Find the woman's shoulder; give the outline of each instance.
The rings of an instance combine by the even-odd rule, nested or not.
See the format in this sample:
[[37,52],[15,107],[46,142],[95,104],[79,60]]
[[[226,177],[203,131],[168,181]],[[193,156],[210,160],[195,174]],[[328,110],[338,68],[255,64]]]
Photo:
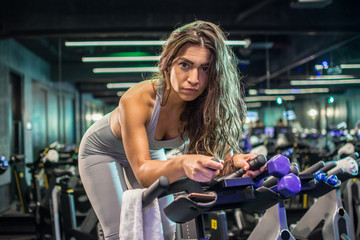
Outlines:
[[153,83],[153,80],[146,80],[136,84],[127,90],[123,95],[120,100],[120,102],[125,103],[140,103],[152,106],[154,105],[156,98],[156,94],[157,88],[156,84]]

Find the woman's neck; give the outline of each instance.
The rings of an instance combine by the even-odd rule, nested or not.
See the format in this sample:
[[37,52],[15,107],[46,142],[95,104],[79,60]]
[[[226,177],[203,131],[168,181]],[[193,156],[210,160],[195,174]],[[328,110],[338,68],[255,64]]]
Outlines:
[[164,107],[180,113],[183,112],[184,109],[186,105],[186,101],[185,101],[178,96],[173,90],[171,87],[170,92],[166,90],[164,92],[163,98],[163,102],[165,103]]

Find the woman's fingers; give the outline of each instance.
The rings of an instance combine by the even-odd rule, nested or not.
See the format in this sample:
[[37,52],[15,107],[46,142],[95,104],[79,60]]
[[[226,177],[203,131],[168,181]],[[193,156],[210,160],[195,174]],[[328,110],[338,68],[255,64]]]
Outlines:
[[257,157],[257,155],[253,154],[237,154],[233,156],[233,162],[235,167],[237,168],[241,168],[247,171],[248,169],[249,171],[250,166],[247,162]]
[[213,158],[201,155],[193,155],[191,156],[187,156],[188,158],[185,165],[184,164],[184,169],[187,176],[191,179],[195,181],[202,182],[207,182],[211,180],[216,176],[220,174],[220,170],[224,169],[223,168],[223,161],[221,160],[220,159],[221,163],[211,160]]
[[235,160],[237,161],[233,161],[235,167],[237,168],[241,168],[245,170],[246,171],[248,171],[250,167],[250,166],[246,160]]
[[249,170],[250,166],[248,162],[253,159],[257,157],[257,155],[253,154],[236,154],[233,158],[233,162],[236,168],[241,168],[245,170],[247,172],[242,176],[245,177],[251,177],[253,178],[257,176],[261,173],[265,171],[266,167],[266,165],[262,166],[260,169],[256,170]]
[[261,174],[263,172],[267,169],[267,165],[265,164],[259,169]]
[[259,170],[255,170],[255,171],[250,170],[246,172],[243,176],[244,177],[249,177],[253,178],[259,175],[260,173],[260,171]]
[[222,170],[223,168],[223,160],[222,163],[216,162],[218,161],[211,160],[212,158],[210,159],[206,159],[203,164],[206,167],[210,169],[215,171],[218,170]]
[[210,158],[206,158],[201,162],[201,166],[200,168],[201,170],[199,176],[198,181],[204,182],[208,182],[209,181],[220,174],[220,170],[224,169],[223,168],[223,164],[215,161]]

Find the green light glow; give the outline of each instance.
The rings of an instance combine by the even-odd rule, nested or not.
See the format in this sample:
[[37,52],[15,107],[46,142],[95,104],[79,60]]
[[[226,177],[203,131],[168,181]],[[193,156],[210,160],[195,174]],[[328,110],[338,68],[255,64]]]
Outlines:
[[151,56],[152,54],[148,52],[137,51],[135,52],[116,52],[108,53],[108,54],[101,56],[97,56],[100,57],[136,57],[147,56]]

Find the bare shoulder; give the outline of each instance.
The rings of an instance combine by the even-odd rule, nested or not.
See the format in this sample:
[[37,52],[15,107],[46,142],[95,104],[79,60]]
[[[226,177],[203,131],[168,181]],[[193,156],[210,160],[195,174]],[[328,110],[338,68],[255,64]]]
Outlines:
[[143,81],[135,85],[128,90],[123,95],[120,100],[119,107],[123,114],[128,114],[135,115],[139,118],[143,119],[147,123],[151,116],[152,110],[153,110],[156,98],[156,85],[154,85],[152,81],[148,80],[147,81]]
[[154,102],[156,97],[156,87],[151,80],[147,80],[138,83],[126,91],[122,97],[121,96],[120,103],[136,102],[148,105],[150,104],[151,105],[155,104],[150,102]]

